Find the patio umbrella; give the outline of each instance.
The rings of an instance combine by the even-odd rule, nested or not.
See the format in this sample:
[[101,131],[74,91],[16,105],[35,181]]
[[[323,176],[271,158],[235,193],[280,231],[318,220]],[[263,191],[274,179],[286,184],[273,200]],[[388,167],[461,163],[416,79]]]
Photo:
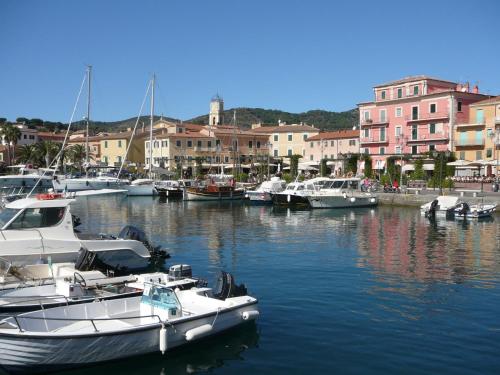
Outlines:
[[457,160],[453,162],[448,162],[447,165],[450,166],[455,166],[462,167],[470,165],[471,161],[465,160]]

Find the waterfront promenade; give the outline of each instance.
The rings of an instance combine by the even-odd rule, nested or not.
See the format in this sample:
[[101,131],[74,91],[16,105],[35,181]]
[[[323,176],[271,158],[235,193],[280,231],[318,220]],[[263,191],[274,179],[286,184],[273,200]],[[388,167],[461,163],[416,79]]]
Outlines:
[[[377,193],[379,200],[379,204],[383,205],[404,206],[419,207],[424,204],[430,202],[435,197],[439,195],[439,189],[434,190],[430,189],[424,190],[411,190],[406,193],[394,194],[396,193]],[[500,193],[483,192],[467,189],[453,189],[450,191],[447,189],[442,191],[444,195],[453,195],[462,197],[466,201],[471,204],[486,203],[497,204],[496,212],[500,212]]]

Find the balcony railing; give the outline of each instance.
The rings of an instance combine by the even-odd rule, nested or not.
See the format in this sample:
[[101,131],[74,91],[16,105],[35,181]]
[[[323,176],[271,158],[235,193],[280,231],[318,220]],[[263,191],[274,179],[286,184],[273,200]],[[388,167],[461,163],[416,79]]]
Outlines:
[[433,113],[429,113],[425,114],[420,113],[416,116],[412,115],[409,115],[405,116],[405,120],[408,122],[429,121],[443,119],[448,119],[449,117],[449,113],[445,112],[437,112]]
[[480,122],[476,122],[461,124],[457,124],[456,127],[459,128],[477,127],[483,127],[485,126],[485,122],[484,120]]
[[419,135],[415,138],[411,137],[407,140],[407,143],[414,143],[442,141],[448,141],[448,136],[444,134],[425,134],[423,135]]
[[483,146],[485,145],[485,141],[483,137],[482,139],[465,139],[467,140],[460,139],[456,140],[456,146],[459,147],[464,147],[479,146]]
[[377,144],[388,143],[389,141],[387,137],[385,138],[366,137],[362,137],[360,141],[361,144]]
[[215,147],[205,147],[195,146],[194,149],[194,151],[203,152],[213,152],[217,151],[217,148]]
[[377,120],[369,119],[363,119],[361,122],[361,126],[375,126],[388,125],[389,121],[387,117],[382,119]]

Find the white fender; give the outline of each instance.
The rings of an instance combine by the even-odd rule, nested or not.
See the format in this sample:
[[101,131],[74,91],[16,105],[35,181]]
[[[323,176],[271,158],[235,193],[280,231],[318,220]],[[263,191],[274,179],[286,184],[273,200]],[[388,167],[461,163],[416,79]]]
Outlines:
[[356,198],[355,197],[351,197],[350,200],[353,204],[356,200]]
[[289,195],[287,195],[287,202],[289,203],[291,200],[291,196]]
[[370,201],[371,203],[375,203],[375,198],[371,198]]
[[167,329],[163,326],[160,330],[159,345],[162,355],[166,352],[167,348]]
[[258,311],[254,310],[249,310],[251,311],[246,311],[242,313],[242,319],[247,321],[248,320],[254,320],[258,318],[260,314],[259,313]]
[[208,334],[213,330],[212,325],[208,324],[207,324],[200,326],[187,331],[185,335],[187,341],[191,341],[202,337],[207,335]]

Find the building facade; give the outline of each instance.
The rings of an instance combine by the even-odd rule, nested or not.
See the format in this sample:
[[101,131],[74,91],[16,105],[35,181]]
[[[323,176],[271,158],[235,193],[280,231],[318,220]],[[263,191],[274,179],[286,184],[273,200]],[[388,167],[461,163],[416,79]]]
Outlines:
[[461,160],[490,162],[490,172],[494,173],[498,175],[498,172],[495,173],[496,162],[500,156],[500,96],[495,97],[474,103],[470,105],[469,117],[468,121],[462,124],[457,124],[454,135],[454,150],[457,158]]
[[[140,132],[136,133],[131,141],[132,132],[128,131],[127,132],[117,133],[111,133],[99,136],[100,161],[102,165],[119,167],[126,156],[125,160],[127,164],[134,164],[138,167],[144,166],[145,162],[144,141],[145,137],[149,136],[149,132]],[[130,142],[130,147],[127,155],[126,153]]]
[[254,124],[252,127],[252,132],[259,134],[264,134],[268,136],[268,145],[272,157],[277,158],[286,157],[294,155],[300,155],[304,157],[306,155],[307,143],[307,139],[320,133],[318,132],[320,131],[313,126],[302,124],[293,124],[289,125],[280,121],[277,126],[273,126],[258,124]]
[[469,105],[489,97],[479,93],[477,85],[470,91],[469,84],[463,85],[454,82],[423,76],[414,76],[380,85],[374,87],[374,101],[358,104],[360,120],[360,152],[371,155],[374,169],[384,170],[387,156],[406,154],[415,155],[434,150],[440,151],[451,150],[455,147],[453,136],[456,125],[467,121],[469,117]]

